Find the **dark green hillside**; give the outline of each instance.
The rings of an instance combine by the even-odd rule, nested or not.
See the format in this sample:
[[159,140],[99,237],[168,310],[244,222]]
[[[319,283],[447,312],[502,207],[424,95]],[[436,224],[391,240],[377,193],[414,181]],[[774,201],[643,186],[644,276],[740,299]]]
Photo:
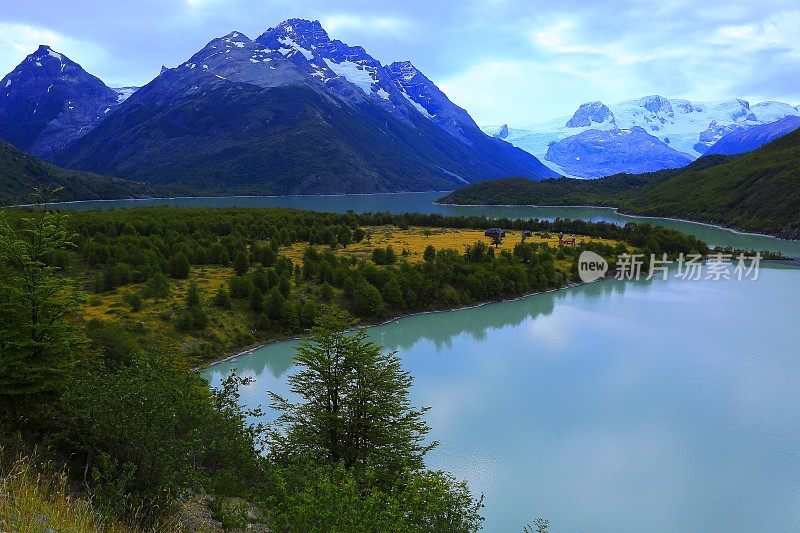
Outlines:
[[517,179],[471,185],[444,197],[440,202],[456,204],[487,204],[586,205],[616,206],[629,213],[653,216],[674,217],[719,224],[748,231],[768,233],[785,238],[800,238],[800,131],[795,131],[747,154],[734,157],[711,156],[702,158],[684,168],[640,175],[616,175],[596,180],[555,179],[535,183]]
[[30,202],[33,188],[40,186],[51,186],[64,187],[57,200],[63,201],[141,197],[150,195],[152,187],[147,187],[142,184],[93,174],[62,169],[18,150],[0,139],[0,205],[5,205]]
[[521,178],[512,178],[478,183],[455,191],[439,200],[439,203],[461,205],[534,205],[575,206],[579,205],[618,206],[621,198],[649,186],[666,181],[690,168],[701,170],[726,162],[731,158],[720,156],[703,157],[681,169],[669,169],[656,172],[637,175],[627,174],[618,174],[595,180],[564,178],[549,179],[536,182]]
[[757,150],[735,158],[722,165],[701,170],[687,169],[669,180],[652,186],[633,196],[623,208],[633,213],[657,216],[670,216],[721,224],[746,230],[774,234],[786,238],[800,238],[800,131],[795,131]]

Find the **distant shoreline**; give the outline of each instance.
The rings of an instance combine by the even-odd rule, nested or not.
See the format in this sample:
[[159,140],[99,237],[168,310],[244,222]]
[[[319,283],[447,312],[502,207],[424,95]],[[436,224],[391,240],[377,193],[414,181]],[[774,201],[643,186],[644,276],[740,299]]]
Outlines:
[[787,239],[779,237],[775,235],[755,232],[750,232],[733,227],[717,224],[688,219],[664,216],[651,216],[626,213],[618,207],[590,205],[547,205],[525,204],[454,204],[435,201],[433,203],[440,205],[455,207],[494,207],[513,208],[517,207],[540,208],[586,208],[610,210],[621,216],[633,219],[638,219],[667,220],[701,225],[727,231],[736,234],[771,238],[777,240],[781,240],[789,242],[798,242],[800,239]]
[[388,192],[358,193],[305,194],[269,195],[262,194],[260,195],[231,195],[209,196],[178,196],[156,197],[143,197],[129,198],[77,200],[39,204],[16,204],[1,206],[10,208],[21,207],[35,207],[39,205],[53,206],[95,202],[117,202],[140,201],[167,200],[200,199],[254,198],[262,198],[319,197],[372,196],[385,195],[430,194],[434,193],[441,194],[455,192],[452,190],[434,190],[430,191],[410,191]]

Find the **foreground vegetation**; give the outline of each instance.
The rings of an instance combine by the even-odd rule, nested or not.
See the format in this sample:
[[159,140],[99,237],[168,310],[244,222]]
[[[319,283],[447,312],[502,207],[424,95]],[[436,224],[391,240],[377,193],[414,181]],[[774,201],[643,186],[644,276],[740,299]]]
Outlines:
[[748,231],[766,233],[792,239],[800,239],[800,131],[794,131],[752,152],[737,157],[715,156],[703,157],[684,168],[641,175],[617,175],[595,180],[558,179],[533,182],[518,179],[479,183],[468,186],[443,198],[442,203],[491,205],[521,204],[540,205],[591,205],[620,207],[624,212],[641,215],[673,217],[718,224]]
[[[21,483],[3,515],[28,528],[31,515],[68,531],[143,529],[174,531],[186,528],[186,509],[197,509],[213,530],[308,531],[472,532],[480,529],[483,500],[447,473],[427,470],[424,458],[431,447],[423,409],[410,404],[407,393],[412,381],[396,354],[386,354],[361,331],[343,334],[358,324],[414,310],[454,306],[562,286],[574,279],[575,258],[582,249],[591,249],[611,259],[618,252],[632,249],[657,253],[704,252],[708,249],[698,240],[646,225],[615,226],[574,221],[497,221],[420,215],[352,214],[335,215],[284,210],[208,210],[155,208],[64,216],[57,213],[12,211],[0,220],[0,439],[25,453],[38,446],[36,471],[65,472],[57,484],[14,474],[20,467],[3,470],[4,483]],[[232,373],[216,391],[190,367],[221,349],[264,338],[296,334],[307,335],[295,358],[299,369],[289,380],[295,402],[276,396],[265,398],[280,415],[275,425],[259,425],[261,412],[241,409],[238,389],[249,382]],[[482,228],[499,224],[517,233],[518,241],[494,248],[482,240],[456,250],[428,245],[461,236],[470,240]],[[575,246],[554,246],[555,231],[583,235]],[[537,232],[522,242],[522,228]],[[72,513],[74,523],[57,522]]]

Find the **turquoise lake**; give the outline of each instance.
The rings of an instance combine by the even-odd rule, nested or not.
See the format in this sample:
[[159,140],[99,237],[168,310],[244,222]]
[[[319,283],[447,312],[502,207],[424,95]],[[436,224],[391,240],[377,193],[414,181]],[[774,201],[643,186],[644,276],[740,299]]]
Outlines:
[[[465,310],[415,316],[370,329],[372,340],[400,353],[405,367],[415,378],[411,399],[418,405],[430,406],[431,437],[442,444],[428,456],[429,467],[447,470],[468,481],[474,492],[486,494],[485,531],[522,531],[522,525],[540,515],[552,521],[552,531],[571,532],[787,532],[800,530],[800,338],[796,325],[800,304],[800,269],[762,268],[757,281],[699,281],[603,282]],[[246,405],[267,405],[266,390],[285,393],[295,342],[283,342],[210,368],[206,375],[215,386],[232,367],[256,380],[241,395]]]
[[[676,279],[630,282],[612,280],[470,309],[407,317],[369,330],[372,338],[390,350],[397,350],[415,379],[411,397],[417,405],[430,407],[431,438],[442,442],[428,457],[429,467],[448,470],[486,497],[485,532],[518,532],[536,517],[550,519],[552,532],[796,532],[800,525],[800,269],[763,264],[757,280],[688,281]],[[432,204],[442,193],[324,197],[184,199],[125,202],[88,202],[63,206],[75,209],[115,208],[157,204],[189,206],[281,206],[328,211],[407,211],[553,219],[559,217],[626,223],[637,219],[599,208],[455,207]],[[247,405],[268,405],[266,390],[286,393],[295,341],[270,345],[209,368],[205,374],[215,386],[231,368],[256,379],[241,395]],[[697,224],[653,218],[648,221],[697,235],[710,243],[734,247],[777,250],[800,258],[800,243],[739,233]]]

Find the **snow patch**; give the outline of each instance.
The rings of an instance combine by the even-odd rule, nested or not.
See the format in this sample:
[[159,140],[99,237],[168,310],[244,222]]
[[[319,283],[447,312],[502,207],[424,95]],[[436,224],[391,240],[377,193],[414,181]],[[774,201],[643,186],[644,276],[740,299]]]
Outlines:
[[121,88],[116,88],[112,89],[117,93],[117,103],[121,103],[128,99],[138,88],[136,87],[123,87]]
[[312,59],[313,55],[310,51],[302,47],[290,38],[286,37],[282,37],[277,40],[287,48],[282,48],[278,51],[285,56],[294,51],[299,52],[308,60]]
[[[10,79],[8,79],[5,85],[6,88],[10,86],[12,84],[12,80]],[[49,88],[48,91],[49,93]]]
[[343,77],[361,89],[364,93],[369,94],[372,92],[372,86],[377,80],[373,78],[372,71],[361,65],[350,61],[343,61],[340,63],[336,63],[331,60],[325,59],[324,60],[328,67],[338,76]]
[[377,95],[383,99],[388,101],[389,99],[389,93],[382,88],[379,88],[376,92]]
[[411,96],[406,92],[404,88],[402,90],[402,94],[411,105],[420,113],[427,118],[432,119],[433,115],[430,114],[427,109],[417,102],[411,98]]

